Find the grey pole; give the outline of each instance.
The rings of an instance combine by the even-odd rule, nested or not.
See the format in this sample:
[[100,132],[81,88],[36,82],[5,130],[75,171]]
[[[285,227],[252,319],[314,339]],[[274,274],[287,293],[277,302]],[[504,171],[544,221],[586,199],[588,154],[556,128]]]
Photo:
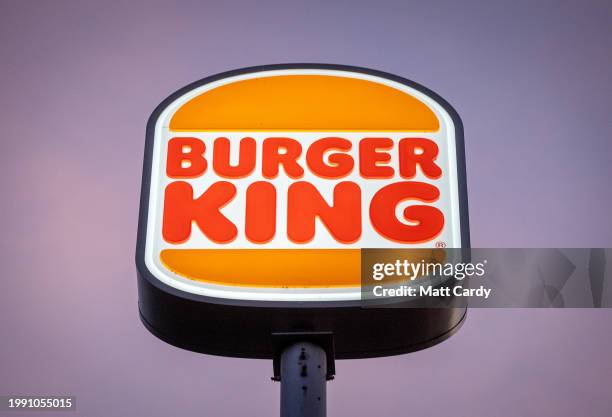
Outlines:
[[327,367],[325,350],[314,344],[307,342],[298,342],[287,347],[281,354],[280,374],[281,388],[281,417],[326,417],[326,379]]

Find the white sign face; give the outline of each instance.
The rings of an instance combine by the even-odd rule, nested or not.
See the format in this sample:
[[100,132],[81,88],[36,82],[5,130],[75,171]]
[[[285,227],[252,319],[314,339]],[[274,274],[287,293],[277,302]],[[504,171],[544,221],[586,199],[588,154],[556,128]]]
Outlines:
[[463,163],[461,128],[454,110],[412,85],[370,73],[328,69],[296,68],[243,73],[206,82],[178,96],[155,115],[153,136],[148,139],[151,155],[145,250],[145,264],[153,276],[166,284],[183,291],[218,298],[279,301],[354,300],[360,297],[360,249],[365,248],[460,248],[464,243],[461,187]]

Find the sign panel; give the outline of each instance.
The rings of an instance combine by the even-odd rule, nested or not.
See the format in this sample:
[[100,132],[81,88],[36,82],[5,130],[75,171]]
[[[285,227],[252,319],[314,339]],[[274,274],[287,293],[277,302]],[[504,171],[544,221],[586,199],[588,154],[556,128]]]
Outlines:
[[435,99],[410,85],[372,74],[339,69],[293,68],[255,71],[222,78],[186,91],[167,105],[154,122],[146,243],[145,248],[146,265],[155,278],[176,289],[205,296],[236,299],[278,301],[314,301],[357,300],[360,296],[360,248],[462,247],[461,202],[457,162],[457,127],[450,112]]
[[[462,125],[457,113],[438,95],[407,79],[368,69],[324,64],[294,64],[247,68],[209,77],[179,90],[161,103],[148,121],[137,253],[141,317],[148,328],[164,340],[187,349],[239,356],[269,357],[269,332],[302,329],[333,332],[339,357],[360,357],[404,351],[425,346],[458,326],[465,312],[379,311],[360,309],[362,250],[372,248],[388,250],[456,248],[469,247]],[[359,325],[395,334],[392,342],[363,338],[351,333],[347,318],[367,322]],[[413,326],[408,335],[398,335],[404,325]],[[221,320],[226,326],[218,327],[214,321]],[[245,343],[236,346],[237,338]]]

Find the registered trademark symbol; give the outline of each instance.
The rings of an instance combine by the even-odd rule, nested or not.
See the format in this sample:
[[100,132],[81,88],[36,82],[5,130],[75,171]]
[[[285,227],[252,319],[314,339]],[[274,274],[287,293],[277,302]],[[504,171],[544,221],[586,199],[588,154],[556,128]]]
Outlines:
[[447,243],[443,241],[438,241],[438,243],[437,241],[435,245],[436,247],[437,248],[444,248],[448,245],[445,244]]

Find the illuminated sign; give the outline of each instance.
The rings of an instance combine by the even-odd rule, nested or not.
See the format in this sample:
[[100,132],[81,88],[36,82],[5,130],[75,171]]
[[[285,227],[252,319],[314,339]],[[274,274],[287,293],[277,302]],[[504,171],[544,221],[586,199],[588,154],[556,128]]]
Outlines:
[[[177,305],[176,315],[217,304],[263,308],[283,306],[288,308],[355,307],[360,303],[362,249],[457,248],[469,246],[462,129],[459,117],[443,99],[425,88],[402,78],[372,70],[334,65],[273,65],[233,71],[204,79],[178,91],[159,105],[148,122],[137,255],[142,313],[146,324],[155,331],[154,317]],[[319,328],[309,312],[302,320]],[[262,319],[260,328],[274,325]],[[184,307],[183,298],[193,304]],[[173,331],[168,323],[164,332]]]
[[347,300],[359,298],[360,248],[461,247],[461,215],[457,160],[457,128],[451,114],[434,98],[406,84],[383,77],[346,70],[296,68],[255,71],[222,78],[184,92],[165,107],[154,122],[146,243],[146,266],[157,279],[180,290],[212,297],[261,300]]

